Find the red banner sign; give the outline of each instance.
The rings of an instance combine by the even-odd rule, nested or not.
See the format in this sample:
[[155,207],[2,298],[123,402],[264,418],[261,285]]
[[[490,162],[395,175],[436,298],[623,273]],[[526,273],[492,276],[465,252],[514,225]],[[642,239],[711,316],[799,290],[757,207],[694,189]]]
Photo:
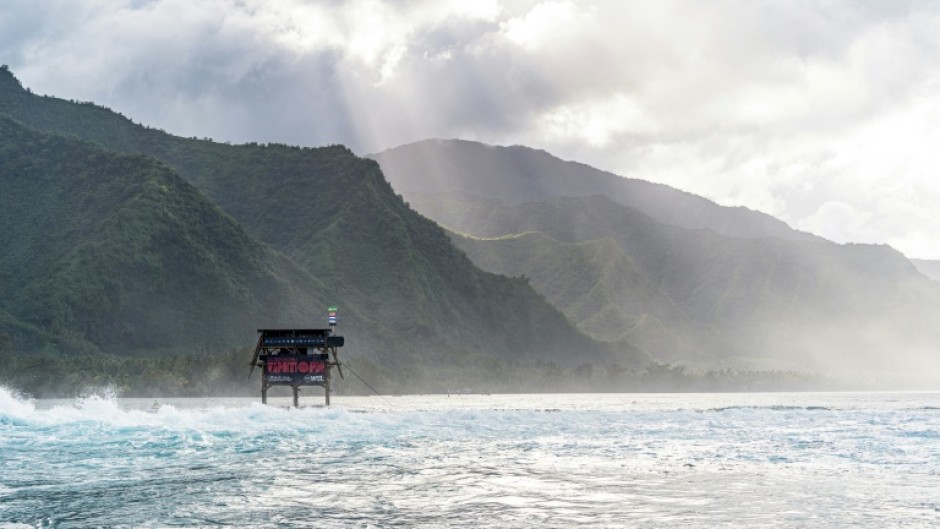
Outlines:
[[327,361],[327,355],[323,354],[313,355],[272,355],[267,357],[264,362],[264,375],[269,385],[289,385],[293,386],[308,385],[324,385],[326,381]]

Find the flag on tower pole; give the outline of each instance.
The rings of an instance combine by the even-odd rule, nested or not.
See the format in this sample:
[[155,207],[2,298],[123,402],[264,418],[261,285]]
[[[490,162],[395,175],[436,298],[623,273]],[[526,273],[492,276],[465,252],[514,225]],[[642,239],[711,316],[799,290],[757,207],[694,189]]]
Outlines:
[[328,321],[330,326],[335,326],[337,323],[337,307],[328,307]]

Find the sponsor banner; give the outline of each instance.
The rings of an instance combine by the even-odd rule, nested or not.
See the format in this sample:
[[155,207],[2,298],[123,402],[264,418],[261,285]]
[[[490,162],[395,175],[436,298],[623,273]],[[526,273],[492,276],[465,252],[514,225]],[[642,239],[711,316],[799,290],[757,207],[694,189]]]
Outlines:
[[262,339],[262,345],[266,347],[317,347],[324,346],[328,337],[321,335],[313,335],[311,336],[287,337],[271,337],[267,336]]
[[310,385],[325,385],[326,379],[328,354],[314,354],[312,355],[268,355],[264,362],[264,376],[268,385],[289,385],[293,386]]
[[289,337],[272,337],[266,336],[262,338],[262,347],[270,348],[277,347],[289,348],[294,347],[298,348],[303,347],[342,347],[344,343],[343,336],[337,336],[313,335],[311,336]]

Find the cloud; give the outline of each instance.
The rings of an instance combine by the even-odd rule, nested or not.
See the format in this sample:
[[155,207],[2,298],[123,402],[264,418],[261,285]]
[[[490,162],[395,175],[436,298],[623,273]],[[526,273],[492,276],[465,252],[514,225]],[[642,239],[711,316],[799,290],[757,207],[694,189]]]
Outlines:
[[459,137],[503,144],[526,144],[628,176],[667,183],[721,202],[759,209],[838,241],[887,242],[913,256],[940,258],[940,215],[933,206],[940,197],[940,156],[936,152],[940,105],[940,5],[924,1],[825,0],[785,2],[662,0],[654,2],[535,0],[446,1],[160,0],[56,0],[41,3],[12,0],[0,14],[1,57],[33,91],[104,104],[140,122],[183,135],[234,141],[270,141],[309,145],[345,143],[361,154],[428,137]]

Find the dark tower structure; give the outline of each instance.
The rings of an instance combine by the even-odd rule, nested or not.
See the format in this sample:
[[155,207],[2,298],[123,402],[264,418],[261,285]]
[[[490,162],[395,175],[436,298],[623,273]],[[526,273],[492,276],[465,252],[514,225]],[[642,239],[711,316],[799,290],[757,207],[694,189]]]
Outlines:
[[260,366],[262,373],[261,395],[263,404],[267,404],[267,392],[270,387],[279,385],[290,386],[293,391],[293,406],[299,407],[299,387],[304,386],[322,386],[325,390],[325,405],[330,406],[332,368],[335,366],[343,379],[342,365],[338,358],[337,349],[344,345],[344,337],[335,335],[335,309],[331,309],[332,314],[329,329],[258,329],[259,337],[251,363],[251,371]]

